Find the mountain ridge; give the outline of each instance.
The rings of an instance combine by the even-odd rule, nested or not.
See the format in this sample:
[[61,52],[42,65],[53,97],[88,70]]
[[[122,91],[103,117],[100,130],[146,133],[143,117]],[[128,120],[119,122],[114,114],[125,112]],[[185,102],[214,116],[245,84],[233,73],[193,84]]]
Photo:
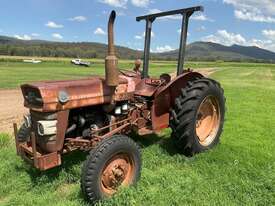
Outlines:
[[[89,58],[105,58],[107,50],[107,45],[105,44],[94,42],[58,42],[43,40],[22,40],[11,37],[4,36],[0,36],[0,55],[23,56],[35,56],[56,57]],[[209,42],[203,42],[199,41],[187,45],[186,56],[186,60],[205,61],[215,61],[219,60],[226,61],[240,61],[263,62],[275,63],[275,53],[255,46],[242,46],[238,45],[226,46],[220,44]],[[119,58],[130,59],[142,58],[144,52],[121,46],[116,46],[117,53]],[[151,53],[151,59],[168,60],[176,60],[178,57],[178,50],[174,50],[169,52],[159,53]]]
[[[226,46],[220,44],[209,42],[194,42],[187,46],[186,58],[196,60],[215,60],[236,61],[240,61],[244,60],[253,61],[258,61],[275,62],[275,53],[258,47],[252,46],[242,46],[238,45]],[[165,58],[172,58],[178,53],[178,49],[173,51],[167,52],[160,54]]]

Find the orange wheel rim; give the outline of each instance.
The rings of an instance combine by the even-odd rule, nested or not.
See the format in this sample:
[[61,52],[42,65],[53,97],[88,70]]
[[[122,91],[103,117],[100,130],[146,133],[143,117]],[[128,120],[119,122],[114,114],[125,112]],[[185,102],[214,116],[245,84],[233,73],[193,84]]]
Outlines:
[[121,186],[128,186],[133,182],[134,172],[135,167],[133,159],[130,155],[124,153],[122,154],[118,154],[114,156],[106,163],[104,168],[101,174],[101,183],[100,183],[102,191],[104,192],[106,196],[110,196],[117,192],[118,188]]
[[199,107],[198,114],[197,112],[196,127],[196,133],[199,139],[200,144],[204,146],[209,146],[215,139],[217,134],[220,127],[220,107],[217,98],[212,96],[207,96],[202,102]]

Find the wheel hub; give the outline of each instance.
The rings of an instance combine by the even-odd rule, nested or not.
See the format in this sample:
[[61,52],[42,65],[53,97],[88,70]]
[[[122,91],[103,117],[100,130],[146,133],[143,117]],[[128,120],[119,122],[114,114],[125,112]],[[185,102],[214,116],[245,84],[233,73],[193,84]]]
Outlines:
[[204,99],[199,107],[198,114],[197,112],[196,127],[196,133],[199,139],[200,143],[204,146],[209,146],[214,140],[216,136],[220,126],[220,109],[219,104],[217,98],[216,98],[212,96],[209,96]]
[[124,154],[120,154],[115,156],[109,160],[105,167],[105,168],[102,173],[101,183],[101,187],[104,192],[108,195],[111,195],[117,191],[118,187],[123,185],[125,186],[129,185],[132,179],[133,173],[133,162],[129,155]]

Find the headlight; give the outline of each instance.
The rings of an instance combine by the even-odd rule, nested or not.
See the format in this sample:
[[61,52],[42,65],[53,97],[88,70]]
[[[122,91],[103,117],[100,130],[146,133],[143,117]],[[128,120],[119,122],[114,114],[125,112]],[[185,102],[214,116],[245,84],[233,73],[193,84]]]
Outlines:
[[55,135],[56,134],[57,126],[56,128],[57,120],[52,120],[54,121],[39,121],[37,122],[37,126],[38,134],[41,136],[51,135]]
[[44,135],[44,126],[40,123],[38,123],[38,134],[42,136]]

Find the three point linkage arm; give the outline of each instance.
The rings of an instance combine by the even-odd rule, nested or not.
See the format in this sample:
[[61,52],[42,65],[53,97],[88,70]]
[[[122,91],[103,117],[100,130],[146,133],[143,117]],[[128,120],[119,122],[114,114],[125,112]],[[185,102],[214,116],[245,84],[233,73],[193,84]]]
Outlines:
[[197,6],[199,7],[194,7],[176,10],[169,11],[153,14],[142,16],[136,18],[137,21],[145,20],[146,22],[145,42],[144,51],[144,57],[143,74],[143,78],[148,78],[149,61],[150,55],[151,34],[152,28],[152,23],[158,18],[173,15],[178,15],[178,14],[182,15],[183,19],[182,21],[181,36],[178,61],[177,75],[179,75],[183,73],[184,69],[184,59],[185,55],[187,38],[188,26],[189,19],[192,15],[195,12],[199,11],[203,12],[204,10],[205,9],[201,6]]

